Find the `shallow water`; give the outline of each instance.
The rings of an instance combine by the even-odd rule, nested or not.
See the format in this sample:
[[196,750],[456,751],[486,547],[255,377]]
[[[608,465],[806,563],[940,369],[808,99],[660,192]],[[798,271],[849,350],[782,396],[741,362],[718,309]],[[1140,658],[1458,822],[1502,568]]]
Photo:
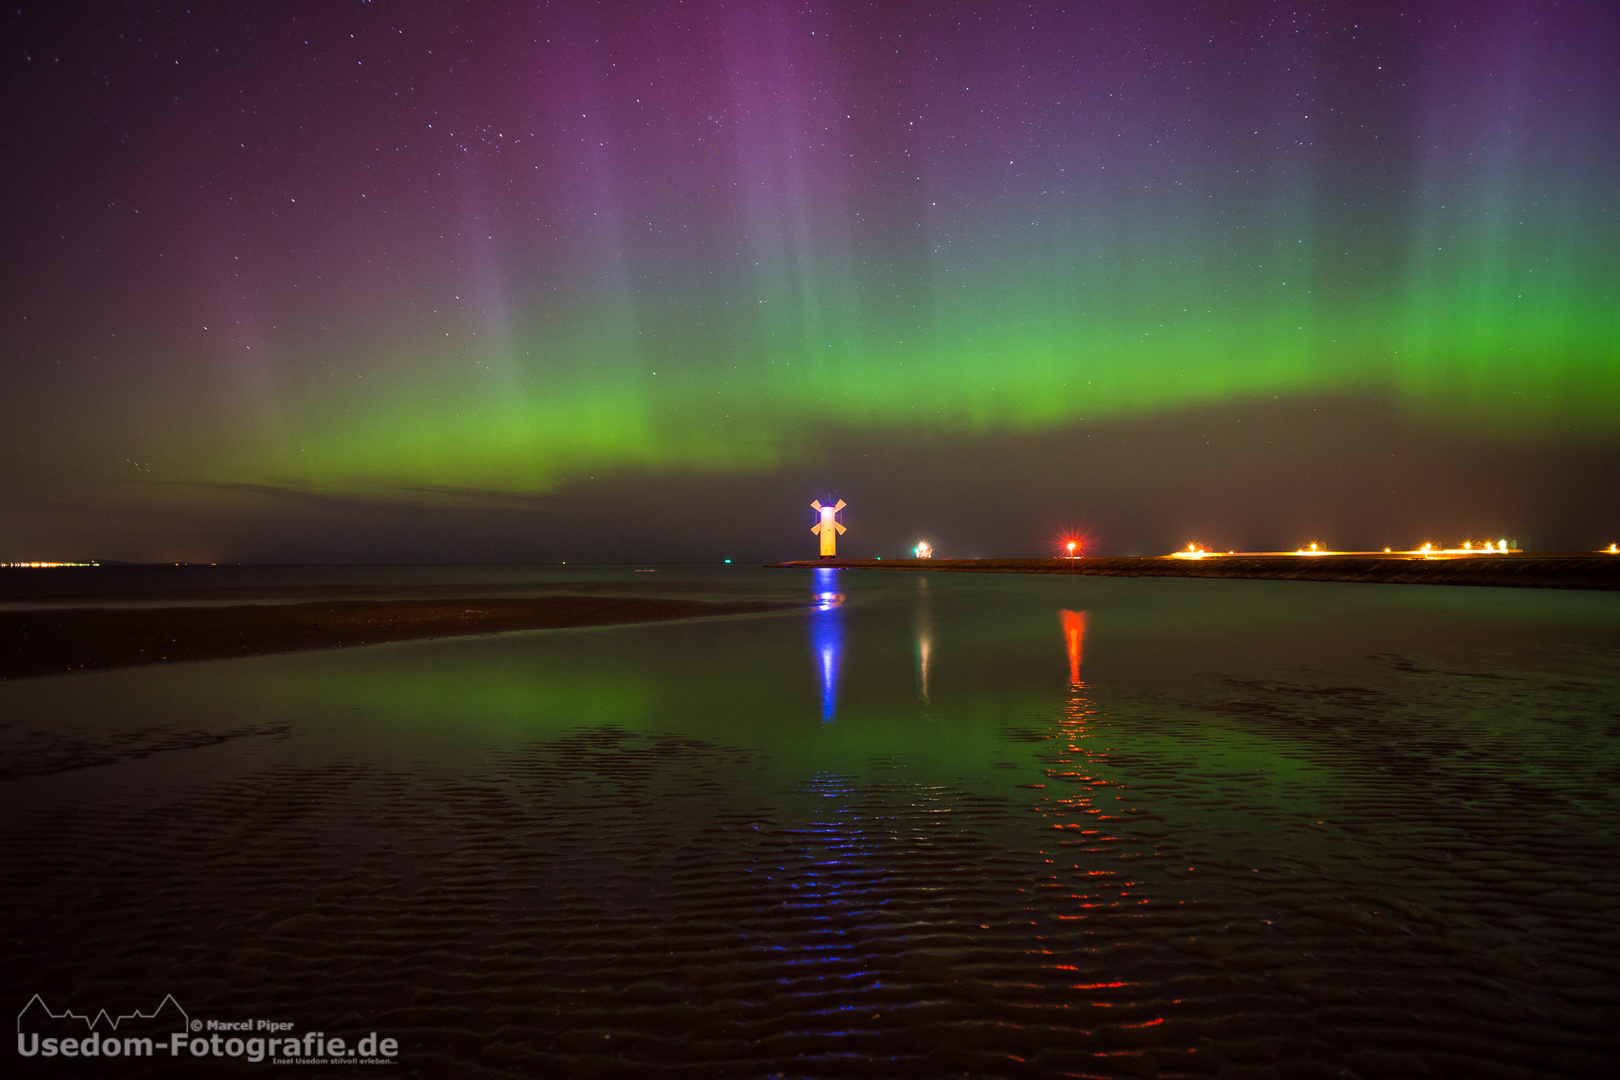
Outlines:
[[[171,993],[192,1018],[285,1018],[302,1031],[395,1036],[406,1075],[1066,1076],[1609,1076],[1620,1061],[1620,783],[1620,596],[1535,590],[843,571],[680,570],[534,570],[481,586],[805,595],[809,610],[699,622],[510,634],[0,683],[0,864],[8,994],[78,1011],[148,1009]],[[185,1065],[161,1056],[117,1063],[120,1075],[170,1075]],[[407,578],[349,583],[360,589],[411,589]],[[13,1058],[31,1072],[62,1063]]]

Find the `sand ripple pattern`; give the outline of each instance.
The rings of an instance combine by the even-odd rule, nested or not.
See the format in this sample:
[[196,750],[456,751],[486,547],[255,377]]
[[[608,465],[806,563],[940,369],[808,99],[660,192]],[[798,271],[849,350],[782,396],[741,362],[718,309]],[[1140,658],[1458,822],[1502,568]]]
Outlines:
[[[6,826],[4,915],[9,990],[89,1003],[128,998],[133,986],[171,993],[206,1015],[295,1017],[330,1032],[393,1032],[405,1046],[398,1076],[841,1076],[1604,1077],[1620,1062],[1620,931],[1612,700],[1601,681],[1571,684],[1434,670],[1395,656],[1399,690],[1307,684],[1214,684],[1208,697],[1100,710],[1081,684],[1059,717],[1009,718],[1005,742],[1034,752],[1040,770],[998,795],[915,783],[902,762],[881,763],[863,779],[827,774],[762,801],[762,751],[605,727],[501,752],[465,776],[389,770],[365,763],[277,768],[167,804],[119,813],[100,807]],[[1190,749],[1222,745],[1210,717],[1225,731],[1270,739],[1287,752],[1251,769]],[[1464,737],[1469,696],[1513,713],[1482,736]],[[183,1073],[165,1060],[150,1075]]]

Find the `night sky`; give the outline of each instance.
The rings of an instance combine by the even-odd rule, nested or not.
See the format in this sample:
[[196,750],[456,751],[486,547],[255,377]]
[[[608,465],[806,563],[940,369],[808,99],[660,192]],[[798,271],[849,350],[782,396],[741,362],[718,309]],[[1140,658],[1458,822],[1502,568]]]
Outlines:
[[320,3],[31,3],[6,9],[1,26],[0,559],[397,561],[813,558],[811,498],[848,500],[841,553],[897,556],[925,537],[941,556],[1043,555],[1066,529],[1085,531],[1098,554],[1161,553],[1195,540],[1222,548],[1377,547],[1508,537],[1536,549],[1590,548],[1620,540],[1620,5],[1599,3],[1160,4]]

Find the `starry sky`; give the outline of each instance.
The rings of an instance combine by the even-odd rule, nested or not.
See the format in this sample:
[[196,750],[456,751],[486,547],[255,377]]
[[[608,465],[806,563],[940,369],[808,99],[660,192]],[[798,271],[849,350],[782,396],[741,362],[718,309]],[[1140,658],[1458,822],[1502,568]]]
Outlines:
[[0,15],[3,291],[0,302],[0,558],[347,561],[754,560],[814,556],[810,499],[846,498],[844,553],[899,555],[926,536],[941,556],[1035,556],[1076,531],[1099,553],[1162,553],[1192,541],[1239,549],[1406,546],[1496,536],[1539,549],[1591,548],[1620,536],[1620,8],[1604,2],[1266,3],[391,3],[23,4]]

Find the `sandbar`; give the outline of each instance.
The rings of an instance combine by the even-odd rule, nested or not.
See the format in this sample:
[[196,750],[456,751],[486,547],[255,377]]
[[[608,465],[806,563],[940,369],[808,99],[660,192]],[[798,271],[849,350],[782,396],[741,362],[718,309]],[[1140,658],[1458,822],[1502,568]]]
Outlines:
[[711,601],[694,599],[554,595],[528,598],[418,599],[169,607],[74,607],[0,611],[0,680],[147,664],[219,659],[417,639],[538,629],[596,626],[758,613],[803,606],[780,601]]

